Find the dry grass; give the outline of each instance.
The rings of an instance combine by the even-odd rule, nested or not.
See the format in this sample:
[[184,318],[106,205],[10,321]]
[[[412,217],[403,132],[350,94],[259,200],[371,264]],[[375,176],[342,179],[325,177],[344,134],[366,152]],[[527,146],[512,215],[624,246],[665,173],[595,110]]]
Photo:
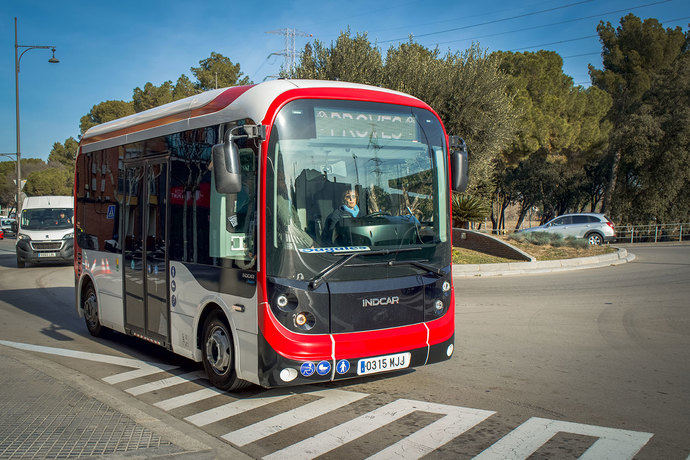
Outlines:
[[453,247],[452,250],[452,262],[458,264],[481,264],[494,263],[515,262],[515,260],[508,259],[494,256],[480,252],[471,250],[469,249]]
[[506,241],[533,256],[538,260],[552,260],[573,258],[595,256],[615,252],[616,248],[607,245],[597,246],[589,246],[582,248],[564,246],[556,247],[549,245],[537,245],[525,242],[510,240]]

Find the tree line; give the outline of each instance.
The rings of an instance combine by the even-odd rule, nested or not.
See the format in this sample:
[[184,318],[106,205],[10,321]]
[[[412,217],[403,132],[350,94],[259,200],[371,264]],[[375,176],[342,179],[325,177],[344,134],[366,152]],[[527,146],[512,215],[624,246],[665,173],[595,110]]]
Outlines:
[[[631,14],[621,18],[618,26],[602,22],[596,27],[602,47],[603,68],[588,67],[593,86],[586,88],[574,84],[573,79],[563,73],[563,58],[554,51],[488,53],[475,44],[463,51],[441,52],[410,40],[388,49],[385,53],[363,33],[342,32],[329,46],[316,39],[305,46],[291,76],[283,69],[282,77],[348,81],[384,87],[411,94],[427,102],[440,116],[449,134],[464,136],[470,151],[470,186],[465,194],[453,197],[455,226],[489,216],[494,230],[506,228],[506,210],[511,206],[518,208],[518,228],[528,213],[536,210],[542,222],[568,211],[595,211],[607,213],[617,224],[679,221],[690,222],[690,157],[687,150],[690,137],[690,77],[688,49],[690,34],[679,27],[666,29],[654,18],[643,20]],[[80,119],[80,134],[93,126],[211,89],[251,83],[235,62],[215,52],[191,69],[195,82],[185,75],[157,86],[151,83],[133,89],[132,101],[103,101]],[[72,137],[54,144],[46,164],[40,160],[28,160],[26,194],[70,194],[77,140]],[[0,203],[12,202],[11,171],[0,162]]]

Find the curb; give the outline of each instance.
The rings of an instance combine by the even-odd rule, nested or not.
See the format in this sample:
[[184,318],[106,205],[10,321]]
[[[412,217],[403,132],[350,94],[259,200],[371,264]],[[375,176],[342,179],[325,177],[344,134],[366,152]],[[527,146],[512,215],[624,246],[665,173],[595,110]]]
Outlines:
[[484,264],[452,264],[452,277],[500,276],[507,275],[547,273],[603,267],[617,265],[633,261],[636,256],[624,248],[618,248],[618,252],[596,256],[557,260]]

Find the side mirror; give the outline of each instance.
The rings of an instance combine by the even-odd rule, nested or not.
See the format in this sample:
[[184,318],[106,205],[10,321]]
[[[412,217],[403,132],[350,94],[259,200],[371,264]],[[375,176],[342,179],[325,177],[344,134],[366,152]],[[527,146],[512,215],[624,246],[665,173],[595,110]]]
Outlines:
[[239,149],[236,144],[229,138],[223,143],[214,145],[212,148],[213,168],[216,192],[223,194],[235,194],[241,191],[241,172],[239,154]]
[[460,192],[464,192],[467,187],[469,178],[468,171],[468,154],[466,145],[463,139],[458,136],[449,136],[451,154],[450,155],[451,181],[451,186],[454,191]]

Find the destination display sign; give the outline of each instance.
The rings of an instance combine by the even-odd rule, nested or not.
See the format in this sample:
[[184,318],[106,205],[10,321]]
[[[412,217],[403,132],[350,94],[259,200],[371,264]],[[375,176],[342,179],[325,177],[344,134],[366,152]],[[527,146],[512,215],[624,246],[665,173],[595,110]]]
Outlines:
[[403,115],[388,113],[332,109],[315,107],[314,111],[316,134],[317,138],[326,138],[330,137],[392,139],[412,141],[418,140],[416,119],[411,115]]

